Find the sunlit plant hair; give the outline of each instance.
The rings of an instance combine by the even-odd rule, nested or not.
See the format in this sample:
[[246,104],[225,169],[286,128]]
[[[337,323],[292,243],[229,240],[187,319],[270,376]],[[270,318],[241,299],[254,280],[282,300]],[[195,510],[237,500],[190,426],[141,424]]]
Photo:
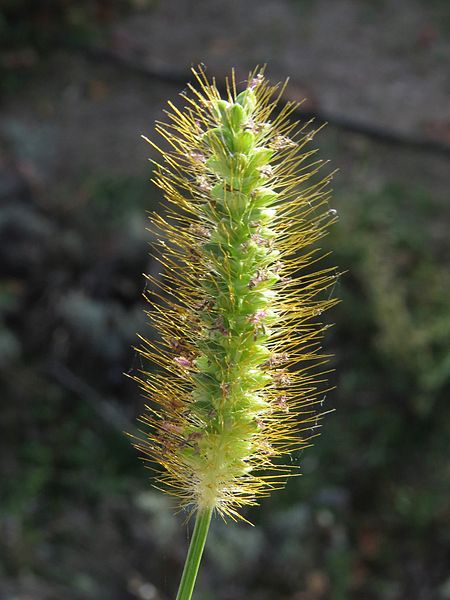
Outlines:
[[161,276],[149,276],[150,320],[158,335],[144,340],[140,353],[156,368],[137,377],[150,402],[141,420],[147,427],[135,446],[161,468],[156,484],[177,497],[182,506],[196,513],[196,525],[178,597],[190,599],[212,512],[235,519],[244,518],[242,509],[284,484],[288,476],[297,471],[285,456],[309,445],[317,427],[325,381],[320,342],[325,328],[316,317],[335,303],[327,292],[335,282],[335,269],[317,267],[321,251],[312,245],[325,234],[336,213],[328,208],[329,176],[309,181],[323,165],[306,146],[313,136],[309,126],[288,120],[298,105],[278,102],[285,86],[270,85],[260,68],[251,73],[242,91],[238,91],[234,71],[227,81],[223,99],[214,80],[209,82],[202,69],[193,70],[197,83],[182,95],[185,105],[182,110],[169,101],[168,123],[157,123],[156,130],[164,139],[162,148],[147,140],[162,156],[161,164],[156,163],[154,181],[167,200],[165,215],[155,214],[151,218],[158,231],[157,257],[162,267]]

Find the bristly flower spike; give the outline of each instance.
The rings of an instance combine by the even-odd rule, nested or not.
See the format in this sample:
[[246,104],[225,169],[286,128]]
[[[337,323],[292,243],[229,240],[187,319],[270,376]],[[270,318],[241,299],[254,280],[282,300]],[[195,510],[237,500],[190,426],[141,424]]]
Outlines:
[[156,342],[144,339],[140,354],[159,369],[137,377],[150,402],[142,421],[148,427],[136,447],[161,467],[157,485],[179,498],[181,506],[196,512],[196,526],[177,599],[190,599],[212,512],[235,519],[242,518],[242,510],[283,485],[293,469],[282,457],[309,445],[317,426],[323,394],[326,357],[321,354],[320,341],[325,328],[315,318],[336,302],[324,293],[335,285],[336,271],[327,267],[315,271],[319,256],[312,244],[322,237],[336,217],[328,208],[329,176],[315,183],[306,183],[324,164],[320,160],[307,161],[315,152],[304,148],[313,135],[289,119],[297,105],[292,103],[277,104],[285,86],[270,85],[259,68],[250,74],[246,88],[238,94],[234,71],[226,83],[226,99],[222,98],[215,81],[209,82],[202,69],[193,70],[197,83],[183,97],[187,105],[181,110],[169,101],[168,123],[157,123],[156,129],[164,139],[165,150],[146,140],[162,154],[162,163],[156,164],[154,182],[162,190],[168,203],[165,216],[154,214],[151,221],[159,231],[158,258],[163,270],[161,277],[147,276],[153,291],[147,295],[152,307],[149,318],[158,335]]

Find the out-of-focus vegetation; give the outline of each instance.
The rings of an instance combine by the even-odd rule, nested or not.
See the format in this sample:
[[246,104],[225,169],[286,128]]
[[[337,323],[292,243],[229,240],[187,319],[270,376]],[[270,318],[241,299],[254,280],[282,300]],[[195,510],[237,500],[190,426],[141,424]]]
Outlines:
[[4,0],[0,9],[1,45],[3,49],[24,48],[33,48],[42,52],[48,52],[54,43],[63,40],[71,40],[75,41],[99,33],[99,27],[110,22],[131,9],[148,5],[150,1],[144,0],[121,0],[117,1],[105,0],[47,0],[42,1],[26,0]]
[[[417,585],[430,594],[444,588],[448,511],[446,495],[450,482],[446,454],[450,423],[446,407],[450,362],[447,340],[450,326],[448,255],[444,223],[449,213],[422,189],[413,191],[393,182],[375,194],[339,189],[334,200],[342,216],[324,245],[334,253],[331,261],[346,270],[335,292],[343,301],[335,312],[336,327],[326,343],[335,350],[339,385],[328,401],[339,410],[325,419],[324,433],[314,449],[297,458],[305,476],[291,482],[286,492],[275,496],[249,515],[258,528],[215,526],[198,598],[208,599],[220,580],[226,598],[374,598],[413,598]],[[148,264],[144,210],[150,207],[152,193],[143,180],[89,177],[69,211],[59,204],[43,209],[25,191],[21,198],[4,196],[0,223],[2,259],[0,362],[4,379],[2,423],[3,510],[5,515],[2,578],[31,578],[37,590],[50,584],[49,592],[38,592],[36,598],[53,598],[58,588],[75,598],[122,598],[144,585],[134,573],[140,570],[159,590],[175,587],[168,573],[182,560],[181,533],[164,498],[157,492],[143,491],[144,474],[121,428],[131,427],[141,402],[121,372],[138,367],[129,349],[145,326],[141,300],[142,272],[156,267]],[[110,543],[118,554],[99,563],[94,551],[105,553]],[[120,564],[111,589],[111,569]],[[145,549],[145,560],[136,556],[137,548]],[[82,553],[79,548],[89,548],[89,561]],[[292,595],[299,588],[306,590],[302,595]]]
[[20,71],[34,66],[42,56],[46,56],[56,48],[66,45],[86,43],[95,39],[97,43],[105,33],[105,26],[131,10],[142,9],[151,5],[151,0],[3,0],[0,7],[0,71],[1,85],[7,87],[20,85]]

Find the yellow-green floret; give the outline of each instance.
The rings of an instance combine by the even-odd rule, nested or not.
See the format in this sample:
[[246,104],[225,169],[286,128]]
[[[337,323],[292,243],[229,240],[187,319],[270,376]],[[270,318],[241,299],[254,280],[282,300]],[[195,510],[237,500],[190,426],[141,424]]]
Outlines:
[[250,75],[246,88],[238,94],[233,73],[224,99],[200,70],[182,111],[170,103],[169,124],[158,124],[156,129],[165,139],[162,164],[156,166],[155,181],[169,201],[165,216],[153,215],[152,221],[159,230],[159,260],[162,266],[162,276],[148,277],[151,283],[149,318],[158,333],[158,341],[143,340],[142,354],[160,369],[143,374],[138,378],[150,401],[142,421],[149,426],[137,447],[163,467],[157,479],[166,490],[180,497],[184,506],[214,508],[224,515],[239,516],[239,509],[283,484],[292,470],[278,458],[307,445],[318,416],[316,406],[325,390],[317,366],[325,361],[320,353],[320,339],[324,328],[315,317],[335,302],[322,296],[335,280],[335,269],[314,270],[317,250],[310,246],[325,233],[335,214],[327,208],[327,178],[310,186],[304,183],[320,168],[321,162],[308,160],[314,152],[303,149],[312,136],[287,119],[296,106],[289,103],[277,110],[278,86],[271,86],[258,71]]

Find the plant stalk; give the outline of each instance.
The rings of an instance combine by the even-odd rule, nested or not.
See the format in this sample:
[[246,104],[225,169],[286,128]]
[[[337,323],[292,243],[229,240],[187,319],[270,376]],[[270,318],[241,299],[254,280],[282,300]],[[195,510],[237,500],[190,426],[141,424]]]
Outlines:
[[196,517],[195,525],[184,568],[176,600],[191,600],[192,595],[201,559],[209,529],[213,510],[212,508],[198,510]]

